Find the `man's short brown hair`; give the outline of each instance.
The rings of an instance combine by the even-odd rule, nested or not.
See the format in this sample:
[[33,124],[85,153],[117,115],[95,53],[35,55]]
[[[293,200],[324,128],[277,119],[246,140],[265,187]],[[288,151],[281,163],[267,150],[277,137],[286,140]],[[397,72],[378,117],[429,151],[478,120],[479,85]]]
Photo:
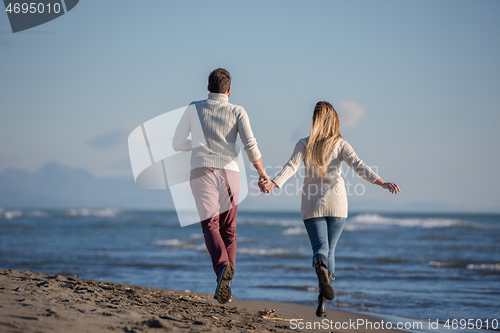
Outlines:
[[222,68],[217,68],[210,73],[208,80],[208,88],[211,93],[226,93],[231,84],[231,75],[226,69]]

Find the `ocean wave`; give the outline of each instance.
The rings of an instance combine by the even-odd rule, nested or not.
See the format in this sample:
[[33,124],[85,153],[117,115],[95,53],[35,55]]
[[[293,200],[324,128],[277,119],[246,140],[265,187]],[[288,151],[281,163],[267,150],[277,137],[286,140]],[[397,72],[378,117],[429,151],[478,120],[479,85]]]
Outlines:
[[[55,211],[46,212],[38,209],[20,210],[19,209],[9,210],[0,208],[0,219],[7,219],[9,220],[24,217],[41,218],[45,218],[49,217],[53,215],[58,215],[62,213]],[[85,209],[70,209],[61,214],[72,217],[114,217],[119,216],[122,214],[121,210],[108,208],[104,209],[96,209],[92,210],[83,208]]]
[[114,263],[110,265],[112,266],[121,267],[127,267],[143,269],[156,269],[160,268],[167,269],[177,269],[185,267],[185,265],[178,264],[174,264],[144,263]]
[[355,271],[364,270],[368,270],[368,268],[364,267],[356,266],[352,266],[350,267],[339,268],[336,270]]
[[302,225],[300,226],[299,226],[288,228],[283,231],[282,230],[282,235],[307,235],[307,232],[304,226]]
[[426,228],[424,229],[437,228],[463,227],[482,228],[491,228],[486,225],[453,219],[445,218],[396,218],[386,217],[376,214],[360,214],[349,219],[346,230],[353,231],[366,229],[373,227],[395,226],[413,228]]
[[192,250],[201,251],[206,251],[206,248],[204,244],[195,244],[190,242],[177,239],[173,238],[175,239],[161,240],[157,240],[154,244],[154,245],[159,246],[170,248],[176,248]]
[[335,299],[334,302],[335,307],[340,308],[352,308],[356,307],[363,306],[363,303],[352,303],[342,302],[337,299]]
[[300,286],[280,285],[260,285],[259,288],[272,289],[288,289],[300,291],[313,292],[317,292],[319,289],[317,287],[311,286]]
[[349,223],[346,223],[343,230],[346,231],[363,231],[367,230],[367,228],[363,226],[351,224],[349,220]]
[[434,261],[429,261],[428,264],[430,267],[441,268],[465,268],[469,270],[495,271],[500,271],[500,263],[472,263],[456,262]]
[[190,240],[191,239],[195,239],[199,240],[200,239],[204,239],[204,237],[203,233],[199,232],[201,233],[194,233],[189,235]]
[[382,263],[406,263],[407,261],[407,260],[402,258],[384,257],[378,257],[380,258],[375,258],[375,261]]
[[238,220],[238,224],[258,225],[271,226],[291,227],[295,227],[303,225],[303,221],[299,219],[261,219],[251,218],[239,217]]
[[89,217],[87,216],[96,217],[115,217],[121,215],[121,211],[120,210],[107,208],[108,209],[99,209],[95,210],[87,209],[70,209],[67,211],[67,215],[74,217]]
[[27,217],[44,218],[49,216],[49,214],[45,212],[38,210],[25,210],[27,211],[19,210],[7,210],[0,208],[0,219],[5,219],[10,220],[23,217]]
[[21,217],[23,216],[23,212],[19,210],[5,210],[0,208],[0,218],[1,218],[9,220]]
[[25,215],[30,217],[45,218],[50,216],[50,214],[46,212],[38,210],[31,210],[24,213]]
[[465,268],[466,266],[466,264],[462,263],[458,263],[439,261],[429,261],[428,264],[430,267],[439,268]]
[[237,249],[237,253],[239,254],[250,255],[271,256],[288,256],[294,254],[293,252],[287,249],[279,248],[272,249],[256,248],[247,248],[243,247]]
[[490,264],[476,264],[472,263],[470,264],[469,264],[465,267],[469,270],[487,270],[500,271],[500,263]]
[[312,269],[308,266],[304,267],[299,267],[284,265],[273,265],[275,266],[271,266],[271,268],[276,269],[281,269],[295,271],[309,271]]
[[353,291],[349,292],[343,291],[337,291],[336,290],[335,295],[340,296],[353,296],[351,297],[362,299],[369,298],[369,296],[367,294],[363,293],[360,291]]

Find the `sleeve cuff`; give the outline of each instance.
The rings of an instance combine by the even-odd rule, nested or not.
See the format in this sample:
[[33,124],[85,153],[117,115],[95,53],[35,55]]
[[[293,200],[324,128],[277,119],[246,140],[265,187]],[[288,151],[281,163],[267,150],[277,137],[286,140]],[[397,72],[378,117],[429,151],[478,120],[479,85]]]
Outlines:
[[278,188],[281,188],[285,182],[287,180],[284,180],[282,176],[281,178],[279,174],[278,176],[273,179],[272,182],[274,182]]
[[262,156],[259,150],[257,148],[256,150],[248,151],[247,152],[248,157],[251,162],[255,162],[256,161],[260,158],[262,157]]
[[367,174],[366,180],[373,184],[374,184],[377,179],[380,178],[376,173],[371,170],[370,171],[368,175]]

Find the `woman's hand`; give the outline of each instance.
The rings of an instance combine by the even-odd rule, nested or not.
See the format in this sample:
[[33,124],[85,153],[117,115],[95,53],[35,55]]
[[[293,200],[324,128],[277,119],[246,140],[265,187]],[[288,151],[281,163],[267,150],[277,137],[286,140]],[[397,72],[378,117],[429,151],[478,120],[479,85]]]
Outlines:
[[269,180],[262,184],[260,188],[263,193],[270,193],[273,189],[277,187],[275,183],[273,181]]
[[391,193],[396,194],[401,191],[398,185],[394,183],[390,183],[386,182],[380,178],[379,178],[373,183],[380,186],[385,189],[388,189]]

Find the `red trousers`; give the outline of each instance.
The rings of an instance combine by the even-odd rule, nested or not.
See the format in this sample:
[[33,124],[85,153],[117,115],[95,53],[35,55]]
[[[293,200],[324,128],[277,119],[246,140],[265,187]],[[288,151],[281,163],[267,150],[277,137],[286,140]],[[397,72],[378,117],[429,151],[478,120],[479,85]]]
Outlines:
[[206,246],[212,260],[213,268],[216,274],[221,267],[228,265],[235,267],[236,247],[236,243],[237,235],[236,230],[239,184],[239,172],[221,169],[204,167],[191,170],[190,178],[190,184],[200,218]]

